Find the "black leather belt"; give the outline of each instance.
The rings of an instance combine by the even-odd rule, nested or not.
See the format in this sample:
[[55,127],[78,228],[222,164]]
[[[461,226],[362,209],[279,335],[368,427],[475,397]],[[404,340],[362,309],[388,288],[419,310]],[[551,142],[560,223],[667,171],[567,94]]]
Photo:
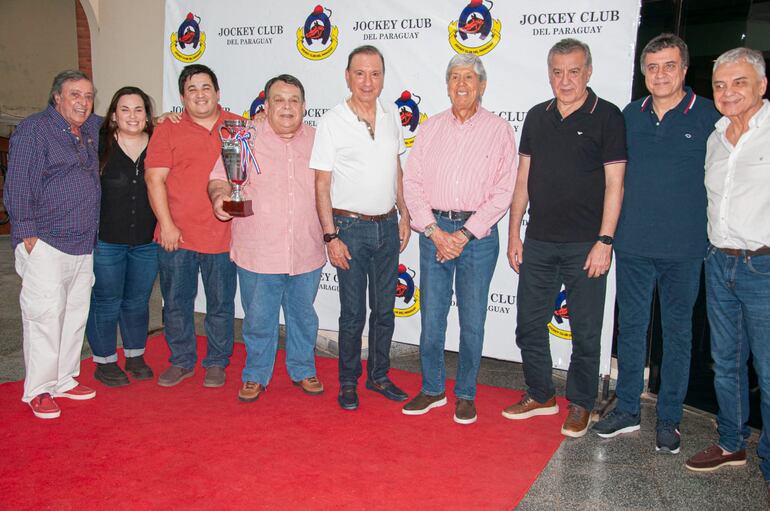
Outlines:
[[754,257],[759,256],[770,255],[770,247],[765,246],[755,250],[746,250],[740,249],[722,248],[716,247],[718,250],[727,255],[737,257]]
[[360,220],[369,221],[380,221],[385,220],[395,215],[397,211],[395,207],[387,213],[379,215],[369,215],[361,214],[347,210],[332,208],[333,215],[342,216],[350,218],[355,218]]
[[447,211],[432,209],[432,212],[436,215],[440,217],[446,218],[450,220],[454,220],[465,221],[476,212],[472,211]]

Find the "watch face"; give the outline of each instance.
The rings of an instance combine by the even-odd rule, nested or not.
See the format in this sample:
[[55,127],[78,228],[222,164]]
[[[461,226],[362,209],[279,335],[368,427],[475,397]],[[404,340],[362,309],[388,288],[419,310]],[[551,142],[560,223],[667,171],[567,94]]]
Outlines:
[[598,239],[601,243],[608,245],[612,245],[614,240],[612,237],[604,235],[605,236],[599,236]]

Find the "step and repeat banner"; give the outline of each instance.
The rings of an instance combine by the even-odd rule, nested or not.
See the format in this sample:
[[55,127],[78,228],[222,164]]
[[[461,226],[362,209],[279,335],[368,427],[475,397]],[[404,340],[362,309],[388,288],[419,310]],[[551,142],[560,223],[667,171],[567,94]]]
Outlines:
[[[400,109],[406,146],[411,147],[424,120],[450,107],[445,84],[446,64],[456,52],[479,54],[489,75],[483,106],[510,123],[518,138],[528,109],[552,97],[547,75],[546,53],[553,44],[564,37],[575,37],[591,45],[594,69],[590,84],[597,94],[622,108],[630,99],[640,0],[495,0],[433,0],[419,3],[411,0],[383,0],[364,2],[345,0],[279,2],[263,0],[166,0],[163,110],[182,110],[176,81],[183,66],[192,63],[206,64],[218,74],[222,107],[247,117],[263,108],[265,81],[278,74],[289,73],[302,80],[306,90],[305,123],[314,126],[325,112],[343,100],[349,94],[343,77],[349,51],[367,43],[378,47],[386,59],[385,87],[379,100],[396,103]],[[500,222],[501,250],[488,300],[484,356],[520,362],[520,353],[515,344],[517,274],[509,267],[506,256],[508,221],[507,216]],[[413,233],[409,246],[401,256],[397,291],[395,340],[418,345],[420,330],[420,283],[417,235]],[[567,369],[571,350],[568,299],[563,292],[554,297],[554,314],[549,325],[554,366]],[[339,311],[336,270],[330,264],[324,269],[316,303],[321,329],[336,330]],[[604,317],[601,372],[609,375],[614,305],[614,275],[611,271]],[[446,348],[457,351],[459,340],[457,310],[451,307]],[[206,311],[202,287],[195,310]],[[239,296],[236,301],[238,317],[243,317]],[[408,149],[401,162],[405,164],[409,156]]]

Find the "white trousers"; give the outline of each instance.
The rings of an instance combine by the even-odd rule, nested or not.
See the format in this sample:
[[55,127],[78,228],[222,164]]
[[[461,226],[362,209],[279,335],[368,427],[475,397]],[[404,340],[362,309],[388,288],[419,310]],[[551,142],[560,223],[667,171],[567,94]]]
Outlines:
[[43,393],[65,392],[78,385],[74,378],[79,375],[81,353],[90,302],[91,289],[94,283],[93,266],[93,255],[73,256],[60,251],[38,239],[30,255],[21,242],[15,249],[15,268],[22,280],[22,289],[20,295],[23,331],[23,348],[26,373],[22,401],[29,402],[36,396]]

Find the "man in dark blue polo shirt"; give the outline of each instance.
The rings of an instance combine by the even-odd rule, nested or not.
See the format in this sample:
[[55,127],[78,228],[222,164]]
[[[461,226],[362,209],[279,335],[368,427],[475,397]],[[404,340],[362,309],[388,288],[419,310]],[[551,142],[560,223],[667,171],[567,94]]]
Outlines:
[[652,294],[656,285],[660,296],[664,346],[660,390],[657,404],[656,451],[677,454],[680,449],[679,423],[688,382],[692,336],[692,311],[698,292],[703,258],[707,244],[706,225],[706,193],[704,183],[704,163],[707,140],[720,116],[710,100],[697,96],[684,82],[688,66],[688,50],[684,41],[672,34],[661,34],[650,41],[642,51],[640,63],[650,95],[633,102],[624,109],[627,137],[628,158],[623,206],[615,243],[617,287],[617,302],[619,310],[617,407],[592,428],[600,437],[609,438],[640,429],[640,406]]
[[[527,392],[521,400],[503,411],[505,418],[520,419],[559,413],[554,394],[548,325],[553,313],[553,303],[563,283],[566,289],[572,338],[572,349],[566,392],[570,410],[561,431],[567,437],[580,437],[586,433],[598,388],[598,377],[607,272],[611,262],[613,238],[622,202],[626,150],[623,118],[617,107],[597,97],[587,85],[592,72],[590,48],[576,39],[564,39],[552,47],[548,55],[549,79],[555,98],[535,106],[528,112],[522,131],[517,181],[511,207],[508,255],[511,266],[519,273],[516,340],[522,354]],[[520,238],[520,225],[529,202],[529,219],[524,244]]]
[[95,391],[80,384],[74,379],[79,374],[80,357],[93,282],[92,255],[95,244],[99,219],[100,197],[99,163],[97,154],[98,132],[101,119],[93,114],[94,88],[90,79],[79,70],[60,72],[54,79],[47,109],[22,121],[10,140],[9,163],[4,192],[5,203],[11,218],[11,240],[15,250],[15,269],[22,279],[20,303],[22,313],[25,374],[23,401],[29,404],[35,416],[45,419],[57,418],[61,411],[53,398],[83,400],[95,397]]

